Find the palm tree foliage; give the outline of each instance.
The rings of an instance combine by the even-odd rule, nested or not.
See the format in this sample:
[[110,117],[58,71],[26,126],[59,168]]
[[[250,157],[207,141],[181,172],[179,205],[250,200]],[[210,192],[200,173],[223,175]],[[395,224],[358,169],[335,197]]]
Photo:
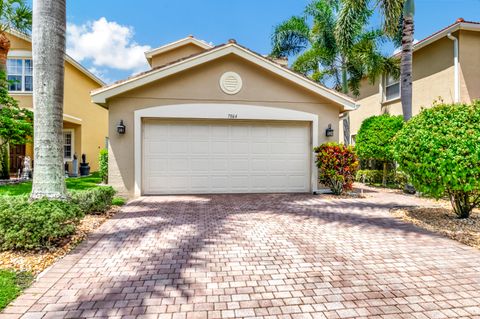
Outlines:
[[397,44],[402,46],[400,75],[401,79],[401,94],[403,114],[406,121],[410,119],[412,115],[412,64],[414,33],[414,0],[342,0],[342,5],[339,13],[338,22],[335,29],[335,33],[338,43],[341,48],[347,48],[351,47],[355,40],[359,22],[368,19],[374,10],[378,9],[383,17],[383,31]]
[[271,53],[272,57],[280,57],[297,56],[292,65],[293,70],[309,76],[314,80],[345,93],[359,94],[359,85],[362,78],[368,77],[372,83],[383,72],[398,74],[398,65],[397,60],[383,56],[380,50],[381,44],[387,39],[382,30],[367,30],[367,24],[372,12],[367,12],[351,26],[350,35],[352,36],[348,45],[339,41],[336,32],[340,16],[341,0],[314,0],[306,8],[302,16],[294,16],[275,27],[272,37],[272,44],[273,48]]
[[31,8],[27,5],[25,0],[0,0],[0,33],[13,29],[23,32],[27,32],[31,30],[32,20],[32,13]]

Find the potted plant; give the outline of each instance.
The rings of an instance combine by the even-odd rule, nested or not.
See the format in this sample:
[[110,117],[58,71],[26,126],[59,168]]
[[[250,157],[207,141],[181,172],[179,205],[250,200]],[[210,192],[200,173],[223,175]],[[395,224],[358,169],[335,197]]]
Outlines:
[[90,173],[90,168],[89,163],[86,162],[86,154],[82,154],[82,162],[80,164],[80,175],[83,176],[88,176]]

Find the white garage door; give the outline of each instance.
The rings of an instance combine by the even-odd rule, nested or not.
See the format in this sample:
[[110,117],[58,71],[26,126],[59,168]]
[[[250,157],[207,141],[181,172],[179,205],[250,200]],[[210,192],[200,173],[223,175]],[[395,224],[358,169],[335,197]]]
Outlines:
[[308,123],[290,122],[227,121],[219,120],[205,121],[185,120],[143,120],[143,191],[144,195],[167,194],[237,193],[291,192],[310,192],[310,127]]

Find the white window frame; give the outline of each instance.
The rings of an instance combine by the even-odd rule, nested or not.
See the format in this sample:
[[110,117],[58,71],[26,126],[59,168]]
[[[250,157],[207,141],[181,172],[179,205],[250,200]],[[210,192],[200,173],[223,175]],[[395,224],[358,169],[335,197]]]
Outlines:
[[[68,161],[73,161],[73,159],[75,152],[75,138],[74,129],[63,129],[62,135],[63,139],[62,147],[64,160],[65,162]],[[71,150],[71,156],[69,157],[65,157],[65,142],[64,137],[65,133],[70,133],[71,137],[71,144],[70,142]]]
[[[400,78],[393,83],[387,85],[389,74],[384,74],[382,84],[382,90],[383,88],[382,98],[383,102],[389,102],[398,100],[401,96],[401,87]],[[388,99],[387,98],[387,88],[392,86],[397,85],[397,83],[399,87],[399,91],[398,96]]]
[[[31,57],[12,56],[8,56],[7,61],[7,66],[8,64],[8,60],[21,60],[22,62],[22,74],[16,74],[13,76],[21,76],[21,90],[19,91],[10,91],[10,86],[9,89],[9,93],[16,94],[32,94],[33,90],[33,82],[32,85],[32,89],[31,91],[27,91],[26,92],[25,87],[26,69],[26,65],[25,60],[29,60],[33,62]],[[32,74],[27,76],[32,76],[32,82],[33,80],[33,63],[32,66]],[[8,66],[7,69],[7,79],[10,74],[8,72]]]

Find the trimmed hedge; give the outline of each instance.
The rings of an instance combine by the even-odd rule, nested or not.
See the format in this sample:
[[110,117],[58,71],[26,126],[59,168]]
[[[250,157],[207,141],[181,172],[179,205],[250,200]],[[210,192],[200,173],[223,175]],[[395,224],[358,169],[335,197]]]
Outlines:
[[116,192],[112,187],[99,187],[91,189],[82,191],[74,191],[70,192],[71,199],[72,203],[78,205],[82,211],[86,214],[94,214],[103,213],[109,209],[112,204],[113,198]]
[[112,187],[99,187],[86,190],[70,192],[71,201],[59,201],[44,199],[31,202],[27,196],[0,196],[0,250],[35,250],[49,248],[56,246],[62,239],[71,235],[75,232],[78,221],[86,214],[102,213],[108,210],[112,204],[113,197],[116,193]]
[[0,250],[15,249],[34,249],[49,248],[55,245],[61,239],[75,232],[75,226],[79,219],[85,215],[78,205],[62,201],[56,201],[45,199],[30,202],[27,196],[14,196],[8,197],[0,197]]

